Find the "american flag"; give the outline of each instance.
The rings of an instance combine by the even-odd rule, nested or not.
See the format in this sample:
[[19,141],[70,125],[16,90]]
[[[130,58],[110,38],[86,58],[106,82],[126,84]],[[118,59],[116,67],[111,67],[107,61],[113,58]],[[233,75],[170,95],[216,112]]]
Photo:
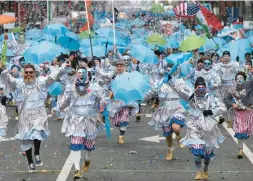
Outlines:
[[201,4],[195,3],[189,2],[191,3],[186,2],[182,2],[184,3],[181,3],[175,7],[174,6],[174,11],[177,16],[184,17],[190,17],[195,16],[197,12],[201,9]]
[[160,20],[162,32],[164,34],[170,35],[173,34],[174,26],[168,21],[164,21]]

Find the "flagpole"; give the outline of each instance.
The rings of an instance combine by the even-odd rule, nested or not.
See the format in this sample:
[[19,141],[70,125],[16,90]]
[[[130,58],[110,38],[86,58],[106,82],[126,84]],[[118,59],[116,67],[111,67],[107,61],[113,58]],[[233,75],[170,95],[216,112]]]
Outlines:
[[218,47],[218,48],[221,52],[222,54],[222,51],[219,46],[219,45],[213,38],[212,36],[213,43],[214,42]]
[[49,6],[49,0],[47,0],[47,26],[49,23],[50,19],[49,15],[50,17]]
[[88,27],[89,38],[90,42],[90,46],[92,58],[93,58],[93,50],[91,36],[90,26],[88,12],[87,2],[86,1],[88,0],[85,0],[86,14],[87,23]]
[[113,31],[114,45],[114,49],[113,47],[114,51],[113,58],[115,61],[116,47],[115,49],[116,45],[116,40],[115,25],[115,19],[114,4],[114,0],[112,0],[112,9],[113,23]]

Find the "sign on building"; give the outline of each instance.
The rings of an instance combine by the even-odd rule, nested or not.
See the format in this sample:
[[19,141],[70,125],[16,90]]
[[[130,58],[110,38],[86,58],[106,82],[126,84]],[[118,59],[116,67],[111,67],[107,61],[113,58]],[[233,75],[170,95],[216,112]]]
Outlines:
[[244,29],[249,29],[247,30],[252,29],[253,29],[253,16],[249,15],[245,15],[244,17],[243,26]]

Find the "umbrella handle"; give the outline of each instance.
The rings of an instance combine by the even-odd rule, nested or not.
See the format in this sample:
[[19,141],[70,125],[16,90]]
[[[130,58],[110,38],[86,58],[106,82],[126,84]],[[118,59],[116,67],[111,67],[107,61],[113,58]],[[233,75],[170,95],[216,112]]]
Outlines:
[[103,113],[102,113],[105,119],[105,123],[106,133],[109,141],[111,137],[110,126],[109,114],[107,110],[105,109]]

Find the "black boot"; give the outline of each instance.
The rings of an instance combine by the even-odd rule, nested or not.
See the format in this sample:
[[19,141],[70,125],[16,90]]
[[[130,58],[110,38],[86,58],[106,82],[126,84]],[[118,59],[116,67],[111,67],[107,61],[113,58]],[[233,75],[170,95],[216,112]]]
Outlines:
[[142,117],[138,115],[137,117],[136,115],[136,122],[140,122],[141,118]]
[[224,121],[225,123],[225,120],[222,116],[221,118],[220,116],[218,124],[220,124],[221,125]]

